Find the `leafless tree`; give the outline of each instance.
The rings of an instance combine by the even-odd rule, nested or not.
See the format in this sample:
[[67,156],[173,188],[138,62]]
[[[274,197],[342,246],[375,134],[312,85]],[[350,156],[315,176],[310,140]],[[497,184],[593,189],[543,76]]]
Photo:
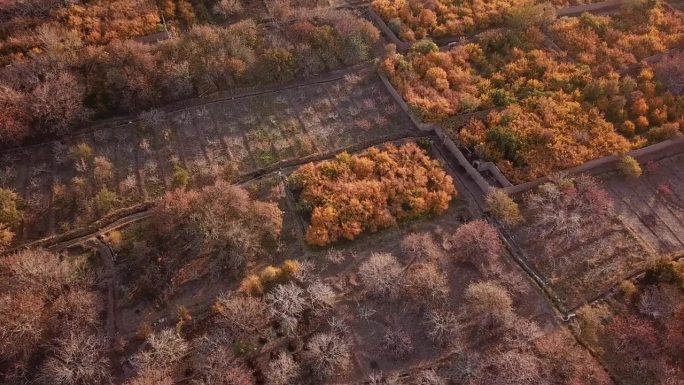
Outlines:
[[385,332],[383,339],[383,350],[396,359],[401,359],[405,358],[413,352],[414,348],[410,335],[403,330],[389,326]]
[[677,303],[674,299],[677,294],[669,293],[666,287],[662,285],[652,285],[654,286],[649,286],[641,293],[638,304],[639,312],[655,319],[665,318],[674,313]]
[[336,300],[336,294],[330,285],[326,284],[318,280],[306,287],[306,292],[309,299],[309,307],[319,314],[323,314],[334,307]]
[[225,17],[241,14],[244,10],[240,0],[220,0],[213,8],[214,12]]
[[435,370],[431,369],[427,369],[421,371],[417,376],[415,380],[415,385],[448,385],[447,381],[438,374]]
[[214,309],[220,315],[217,319],[217,323],[224,328],[236,339],[243,339],[260,335],[266,327],[270,321],[269,309],[263,299],[232,293],[224,293],[219,295],[214,305]]
[[284,331],[290,334],[294,333],[298,325],[298,319],[302,313],[307,307],[307,299],[305,295],[305,291],[295,284],[291,282],[289,283],[276,286],[272,291],[266,295],[266,301],[272,315],[279,320]]
[[265,376],[269,385],[288,385],[294,383],[295,379],[299,377],[300,373],[300,365],[290,355],[285,352],[280,352],[276,358],[270,361],[267,369],[265,372]]
[[340,336],[330,333],[318,333],[313,336],[306,345],[306,349],[304,353],[305,360],[315,375],[321,378],[326,378],[334,374],[342,374],[348,369],[351,363],[350,359],[351,357],[349,346],[345,340]]
[[425,320],[428,336],[434,341],[443,345],[457,343],[458,341],[458,334],[462,327],[457,315],[453,312],[441,310],[434,310],[427,313]]
[[179,361],[186,355],[189,350],[189,344],[172,329],[165,329],[160,332],[151,334],[147,337],[145,345],[142,350],[134,355],[131,359],[132,364],[139,371],[143,371],[150,368],[162,368],[169,367]]
[[229,337],[219,332],[199,337],[192,341],[193,351],[193,356],[192,363],[197,377],[192,381],[193,385],[253,385],[255,382],[254,376],[244,363],[234,356],[232,342]]
[[415,259],[418,261],[436,259],[442,252],[440,246],[435,241],[431,234],[427,233],[413,233],[404,237],[401,242],[401,250],[403,255],[411,260]]
[[367,261],[363,262],[359,268],[359,276],[361,281],[365,287],[370,293],[379,297],[387,296],[388,297],[396,297],[403,287],[403,269],[395,257],[388,253],[377,253],[373,252]]
[[498,354],[491,359],[488,366],[492,369],[484,376],[485,383],[493,385],[540,385],[540,380],[541,366],[538,358],[531,353],[509,350]]
[[600,188],[597,180],[591,176],[583,175],[575,177],[568,177],[561,175],[552,176],[552,181],[539,186],[536,191],[527,195],[525,200],[527,207],[534,212],[534,219],[529,228],[532,235],[545,239],[553,236],[559,238],[560,242],[565,244],[580,237],[596,228],[605,222],[612,209],[612,202],[608,194],[604,189]]
[[170,371],[166,368],[148,368],[138,373],[130,380],[126,382],[126,385],[173,385],[174,383],[173,379],[171,376]]
[[450,248],[457,255],[459,259],[469,261],[477,266],[484,264],[490,265],[496,263],[502,254],[504,249],[497,230],[485,220],[476,220],[464,224],[460,226],[449,240]]
[[406,283],[407,290],[414,299],[419,302],[427,301],[433,303],[445,298],[449,293],[448,279],[445,273],[433,262],[424,262],[413,266],[408,269],[406,277],[407,285]]
[[40,383],[47,385],[59,384],[72,385],[105,384],[111,382],[111,374],[107,354],[107,345],[104,340],[96,336],[78,333],[73,333],[62,339],[57,340],[52,349],[52,354],[41,367],[38,378]]

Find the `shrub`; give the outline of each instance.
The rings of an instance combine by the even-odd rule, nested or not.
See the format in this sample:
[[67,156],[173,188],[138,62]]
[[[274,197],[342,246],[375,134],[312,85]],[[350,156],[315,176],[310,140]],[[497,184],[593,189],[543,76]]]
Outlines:
[[9,227],[15,227],[20,223],[23,217],[23,214],[19,207],[19,199],[16,193],[8,189],[0,188],[0,224],[3,224]]
[[190,175],[188,171],[183,167],[176,162],[173,166],[173,172],[172,177],[171,184],[173,188],[178,188],[185,189],[188,185],[190,179]]
[[620,160],[618,167],[619,171],[624,177],[631,178],[635,179],[640,177],[642,173],[641,167],[636,159],[630,156],[623,156]]
[[106,157],[102,156],[96,156],[93,160],[93,173],[95,177],[97,185],[101,186],[105,185],[113,179],[114,175],[114,165]]
[[333,375],[340,375],[345,373],[348,369],[351,363],[351,356],[349,346],[343,338],[335,334],[329,333],[318,333],[311,337],[306,346],[303,356],[307,364],[315,375],[320,378],[327,378]]
[[635,284],[630,280],[622,280],[618,285],[618,289],[620,292],[625,298],[629,300],[633,298],[638,291],[638,290]]
[[102,187],[97,194],[95,198],[95,204],[98,212],[103,215],[108,213],[115,209],[118,203],[118,197],[116,192],[110,190],[106,187]]
[[446,212],[451,199],[457,194],[452,179],[443,169],[439,162],[428,157],[427,153],[413,142],[409,142],[399,147],[387,144],[384,149],[370,148],[362,155],[339,154],[332,160],[301,166],[290,178],[292,186],[301,189],[300,199],[305,207],[312,207],[310,224],[306,233],[306,240],[310,245],[324,246],[342,239],[354,239],[364,231],[374,231],[394,225],[398,222]]
[[397,296],[403,286],[403,269],[395,257],[388,253],[377,253],[373,252],[367,260],[360,265],[358,274],[362,283],[371,294],[380,297],[388,297],[392,298]]
[[494,189],[487,194],[486,201],[489,210],[492,215],[503,223],[508,226],[514,226],[522,221],[522,217],[517,203],[507,195],[505,191],[498,189]]

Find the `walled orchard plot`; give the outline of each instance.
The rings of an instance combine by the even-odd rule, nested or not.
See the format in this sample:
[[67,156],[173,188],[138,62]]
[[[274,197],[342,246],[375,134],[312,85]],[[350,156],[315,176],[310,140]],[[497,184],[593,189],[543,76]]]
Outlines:
[[385,138],[408,135],[413,129],[409,119],[388,95],[376,74],[367,70],[322,82],[224,99],[207,100],[203,105],[191,106],[168,112],[158,111],[149,113],[142,119],[115,127],[102,127],[90,132],[84,132],[64,142],[54,142],[21,150],[7,151],[0,159],[0,186],[17,191],[22,199],[26,213],[24,231],[18,230],[17,241],[23,241],[61,232],[90,223],[113,210],[158,197],[173,186],[180,173],[187,172],[189,187],[199,187],[211,183],[218,178],[233,178],[304,157],[334,152],[350,146],[381,141]]
[[684,185],[679,164],[684,158],[681,154],[644,165],[644,173],[639,179],[629,179],[615,173],[599,175],[597,188],[604,190],[592,199],[610,203],[612,207],[605,215],[593,217],[587,212],[573,212],[565,207],[555,207],[547,212],[546,217],[556,214],[558,219],[567,223],[577,220],[576,228],[565,228],[565,231],[575,231],[571,237],[562,231],[546,231],[538,220],[540,213],[523,204],[523,216],[527,220],[512,231],[516,241],[522,248],[526,257],[557,293],[564,304],[569,308],[578,306],[608,290],[630,275],[643,269],[656,258],[676,256],[684,250],[684,229],[682,220],[684,216]]
[[669,383],[679,383],[684,374],[682,370],[684,313],[684,264],[681,260],[677,263],[660,264],[653,268],[641,280],[624,282],[616,295],[604,303],[584,307],[577,312],[579,316],[574,325],[584,340],[595,350],[606,367],[620,383],[628,385],[651,385]]

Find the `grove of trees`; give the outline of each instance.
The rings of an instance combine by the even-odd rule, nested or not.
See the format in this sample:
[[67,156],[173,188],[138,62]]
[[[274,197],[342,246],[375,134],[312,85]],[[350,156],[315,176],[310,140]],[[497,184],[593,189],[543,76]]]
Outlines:
[[[658,2],[637,7],[626,7],[614,16],[594,16],[587,14],[580,17],[558,19],[548,27],[568,57],[549,48],[548,40],[538,26],[484,32],[471,41],[441,52],[434,43],[427,40],[417,41],[406,54],[397,53],[391,46],[379,66],[418,117],[426,121],[441,123],[452,138],[457,138],[484,158],[495,162],[513,182],[521,182],[580,164],[597,157],[624,152],[673,137],[684,131],[684,98],[680,95],[678,63],[682,59],[676,54],[665,55],[660,64],[636,63],[647,56],[680,46],[684,38],[682,13],[674,13]],[[451,117],[479,111],[465,126]],[[613,56],[607,58],[598,57],[609,53]],[[642,40],[648,36],[649,45]]]
[[[155,5],[141,0],[120,0],[113,2],[97,2],[90,4],[74,4],[55,11],[48,20],[55,20],[36,24],[10,40],[0,41],[0,57],[7,65],[0,69],[0,105],[4,112],[0,118],[0,146],[17,145],[28,139],[60,136],[75,130],[92,118],[135,113],[210,91],[247,87],[286,81],[361,62],[369,59],[380,38],[378,30],[368,21],[347,10],[304,10],[293,12],[285,19],[276,21],[278,28],[269,28],[247,19],[225,25],[186,23],[183,31],[175,31],[171,38],[154,44],[142,43],[132,38],[156,31],[160,18]],[[164,13],[182,13],[184,0],[163,5]]]
[[457,194],[452,179],[444,170],[439,161],[430,158],[426,151],[413,142],[408,142],[400,146],[388,145],[381,149],[371,148],[362,154],[356,155],[345,153],[337,155],[334,159],[302,166],[290,177],[291,184],[298,192],[301,203],[311,214],[310,224],[305,238],[310,245],[324,246],[342,239],[352,240],[365,231],[375,232],[380,229],[392,226],[400,222],[445,212],[451,200]]

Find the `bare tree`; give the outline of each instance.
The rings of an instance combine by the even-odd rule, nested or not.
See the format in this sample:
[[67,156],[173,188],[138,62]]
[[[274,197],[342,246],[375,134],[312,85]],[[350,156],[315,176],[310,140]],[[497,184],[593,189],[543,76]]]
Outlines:
[[427,333],[431,340],[442,345],[453,344],[457,342],[458,334],[462,328],[462,326],[456,314],[452,312],[440,310],[434,310],[427,313],[425,321],[427,329]]
[[415,385],[448,385],[447,381],[443,378],[433,369],[427,369],[421,371],[417,376],[415,380]]
[[350,358],[351,358],[349,346],[345,340],[340,336],[330,333],[318,333],[312,337],[306,345],[306,349],[304,353],[305,360],[315,375],[322,378],[326,378],[334,374],[342,374],[348,369],[351,363]]
[[503,353],[498,354],[491,359],[489,366],[492,370],[487,372],[485,376],[485,383],[493,385],[538,385],[540,381],[541,366],[538,358],[530,353],[510,350]]
[[192,362],[197,377],[192,381],[193,385],[253,385],[255,382],[254,376],[244,363],[234,356],[232,340],[227,336],[220,333],[216,333],[209,335],[204,335],[192,341],[193,348],[193,357]]
[[317,280],[307,287],[306,290],[309,300],[309,307],[319,314],[324,314],[334,307],[336,300],[336,295],[333,289],[330,285],[326,284],[321,281]]
[[403,359],[413,352],[414,348],[411,338],[406,332],[400,329],[388,327],[383,337],[383,349],[395,359]]
[[485,281],[476,283],[469,285],[466,291],[465,298],[468,304],[468,312],[477,324],[479,331],[488,332],[495,332],[508,324],[513,318],[512,301],[506,289],[492,282]]
[[164,368],[148,368],[136,374],[136,376],[127,382],[126,381],[126,385],[173,385],[174,383],[173,379],[170,374],[168,369]]
[[243,13],[244,9],[240,1],[241,0],[219,0],[213,8],[214,12],[224,17],[234,16]]
[[471,221],[460,226],[449,240],[450,248],[460,259],[469,261],[477,266],[484,264],[490,265],[496,263],[502,254],[504,249],[497,230],[485,220],[481,220]]
[[401,250],[403,255],[408,258],[420,261],[423,260],[431,260],[439,257],[442,252],[440,247],[429,233],[413,233],[404,237],[401,242]]
[[294,334],[298,325],[298,319],[307,307],[307,299],[305,295],[305,291],[292,282],[286,284],[278,285],[273,291],[266,295],[266,301],[273,316],[280,321],[282,329],[289,334]]
[[300,374],[300,366],[290,355],[285,352],[280,352],[276,358],[270,361],[268,367],[265,372],[265,376],[269,385],[288,385],[294,383],[296,378],[298,378]]
[[231,293],[223,293],[218,296],[213,309],[220,315],[217,319],[217,323],[224,328],[236,339],[254,338],[262,333],[270,321],[269,309],[263,299]]
[[186,355],[189,350],[189,344],[172,329],[165,329],[158,333],[152,333],[147,337],[145,345],[142,350],[134,355],[131,359],[132,364],[139,371],[143,371],[150,368],[164,368],[169,367],[179,361]]
[[57,340],[52,349],[52,354],[41,367],[38,378],[40,383],[47,385],[59,384],[72,385],[105,384],[111,381],[110,365],[106,356],[108,346],[104,340],[93,335],[73,333],[63,339]]
[[377,253],[373,252],[368,260],[362,263],[358,273],[362,283],[370,293],[379,297],[387,296],[388,297],[396,297],[403,286],[403,269],[395,257],[388,253]]
[[426,262],[412,266],[407,272],[406,280],[407,282],[407,290],[412,297],[418,302],[427,301],[432,303],[444,299],[449,293],[448,279],[445,273],[433,262]]

